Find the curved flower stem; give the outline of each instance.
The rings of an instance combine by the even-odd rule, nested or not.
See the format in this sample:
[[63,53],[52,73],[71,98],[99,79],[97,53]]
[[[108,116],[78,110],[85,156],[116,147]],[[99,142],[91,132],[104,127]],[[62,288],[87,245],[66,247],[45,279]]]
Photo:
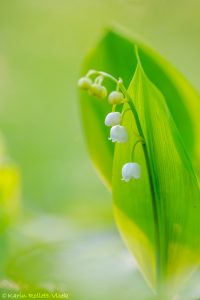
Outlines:
[[120,82],[120,78],[119,80],[117,79],[113,76],[107,73],[102,71],[91,70],[85,75],[88,77],[92,76],[97,75],[103,76],[104,78],[108,78],[115,82],[117,84],[121,83]]
[[[122,116],[121,123],[123,123],[124,118],[127,112],[130,111],[132,112],[131,108],[129,108],[125,109],[122,113]],[[141,136],[135,131],[133,131],[136,136],[141,140],[139,141],[143,141],[141,139]]]
[[115,112],[116,107],[115,103],[113,106],[112,104],[112,112]]
[[130,110],[132,109],[129,108],[125,109],[122,113],[122,117],[121,122],[123,122],[125,114],[129,111],[132,111]]
[[133,146],[131,154],[131,161],[134,161],[134,155],[136,147],[139,143],[144,144],[145,143],[143,139],[140,139],[136,141]]
[[99,84],[100,86],[102,84],[104,77],[101,75],[99,76],[95,79],[95,83]]

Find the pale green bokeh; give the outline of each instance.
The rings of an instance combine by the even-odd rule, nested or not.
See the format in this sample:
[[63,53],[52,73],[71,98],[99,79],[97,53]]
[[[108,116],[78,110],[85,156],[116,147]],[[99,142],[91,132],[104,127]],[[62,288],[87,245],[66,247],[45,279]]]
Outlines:
[[91,199],[110,197],[94,175],[83,141],[76,95],[76,82],[84,55],[102,32],[103,28],[108,24],[115,23],[122,25],[132,32],[140,35],[184,73],[189,80],[198,88],[200,84],[199,74],[200,64],[199,58],[200,44],[198,37],[200,8],[199,1],[147,1],[143,0],[131,1],[106,1],[32,0],[5,1],[0,0],[0,74],[1,78],[0,87],[0,127],[6,137],[10,154],[15,161],[20,164],[22,172],[24,198],[32,207],[53,210],[61,210],[80,198]]
[[[85,54],[96,41],[106,26],[113,23],[124,27],[130,31],[139,35],[170,61],[199,89],[200,85],[200,78],[199,74],[200,64],[199,56],[200,50],[199,32],[200,28],[200,2],[196,0],[100,0],[14,0],[0,0],[0,129],[5,137],[10,155],[20,168],[22,180],[23,206],[23,219],[40,212],[63,215],[68,220],[78,221],[76,231],[81,232],[80,227],[103,229],[115,226],[112,216],[111,197],[96,175],[91,165],[84,141],[79,112],[76,83]],[[84,282],[81,289],[77,289],[77,300],[81,298],[80,291],[85,287],[83,298],[89,293],[89,281],[97,269],[91,269],[89,279]],[[114,228],[114,238],[119,245],[119,253],[126,252]],[[82,279],[78,266],[75,264],[71,267],[75,273],[74,277]],[[101,264],[109,263],[101,253],[100,258]],[[110,266],[101,269],[106,279],[106,271]],[[127,286],[132,285],[132,274],[128,280]],[[118,258],[112,267],[114,275]],[[92,256],[96,266],[99,258]],[[119,273],[123,262],[119,260]],[[75,236],[74,240],[79,241],[79,236]],[[98,282],[103,282],[102,278],[97,278]],[[113,250],[107,255],[111,258]],[[99,299],[101,292],[94,299]],[[134,293],[134,287],[130,294]],[[129,293],[125,296],[129,299]]]

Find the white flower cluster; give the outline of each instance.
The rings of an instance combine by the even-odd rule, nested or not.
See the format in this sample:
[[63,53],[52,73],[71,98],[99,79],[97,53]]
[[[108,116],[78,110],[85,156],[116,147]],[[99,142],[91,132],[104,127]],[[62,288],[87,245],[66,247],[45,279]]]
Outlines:
[[[109,140],[113,142],[123,143],[128,141],[128,135],[127,131],[125,127],[120,125],[122,118],[122,114],[119,112],[111,112],[106,116],[105,121],[105,125],[108,126],[112,126],[110,132],[110,136]],[[122,168],[122,180],[126,182],[128,182],[132,179],[136,179],[140,178],[141,174],[141,169],[139,164],[134,162],[127,162]]]
[[105,123],[106,126],[111,126],[109,141],[110,140],[113,142],[123,143],[128,141],[128,135],[127,131],[125,127],[120,125],[122,118],[122,117],[121,113],[117,112],[111,112],[106,116]]
[[[81,77],[78,82],[78,86],[82,89],[88,91],[89,95],[95,96],[100,99],[104,99],[108,96],[108,103],[113,105],[114,111],[116,105],[121,104],[125,102],[125,98],[123,93],[118,90],[110,92],[109,96],[106,87],[101,84],[104,78],[102,75],[98,76],[94,82],[92,80],[89,76]],[[105,119],[105,125],[111,127],[109,140],[113,142],[124,143],[128,141],[128,133],[125,127],[121,125],[122,119],[122,113],[116,111],[108,113]],[[126,182],[130,181],[132,179],[138,179],[141,174],[141,169],[139,164],[135,162],[127,162],[122,168],[122,180]]]

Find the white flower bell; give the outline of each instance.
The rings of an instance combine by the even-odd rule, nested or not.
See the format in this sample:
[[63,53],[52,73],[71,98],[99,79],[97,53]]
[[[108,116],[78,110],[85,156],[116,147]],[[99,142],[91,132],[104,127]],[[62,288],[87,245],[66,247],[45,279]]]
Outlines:
[[124,126],[116,125],[112,127],[110,131],[110,136],[109,140],[111,140],[113,142],[123,143],[128,141],[128,134],[126,128]]
[[110,93],[108,98],[108,102],[113,105],[120,104],[124,101],[124,96],[121,92],[117,91],[114,91]]
[[119,112],[112,112],[108,114],[105,119],[105,125],[108,126],[112,126],[119,125],[121,121],[122,117],[121,113]]
[[127,163],[123,166],[122,171],[122,180],[126,182],[130,181],[132,178],[137,179],[139,179],[141,175],[141,168],[139,164],[134,162],[131,162]]

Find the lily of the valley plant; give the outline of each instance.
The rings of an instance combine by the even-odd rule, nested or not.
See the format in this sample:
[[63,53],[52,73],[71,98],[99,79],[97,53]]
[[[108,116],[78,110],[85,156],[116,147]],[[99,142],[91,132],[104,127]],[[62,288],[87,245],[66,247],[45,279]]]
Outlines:
[[[113,142],[124,143],[128,141],[128,133],[126,127],[121,125],[124,116],[127,110],[123,111],[122,113],[115,111],[117,106],[124,103],[129,103],[130,98],[124,86],[121,78],[117,79],[110,74],[100,71],[90,70],[85,76],[80,78],[78,82],[78,86],[82,89],[88,91],[89,95],[93,95],[100,99],[105,99],[108,93],[106,88],[103,84],[103,79],[108,78],[113,81],[116,85],[116,90],[111,92],[108,96],[108,103],[112,105],[112,112],[108,113],[106,117],[104,122],[106,126],[111,127],[109,140]],[[131,161],[124,164],[122,168],[122,178],[126,183],[132,179],[137,179],[140,177],[141,171],[140,165],[136,162]],[[138,123],[138,130],[141,135],[140,139],[135,141],[131,154],[131,158],[133,161],[133,156],[136,145],[140,142],[144,143],[143,133],[140,124]],[[133,103],[130,101],[130,110],[132,110],[134,116],[136,116],[136,122],[139,122],[138,115]],[[94,80],[91,79],[95,76]]]
[[84,129],[90,155],[101,177],[108,188],[112,190],[114,213],[120,232],[127,246],[138,262],[139,268],[152,290],[160,300],[173,299],[179,295],[179,299],[188,300],[193,299],[193,287],[184,299],[183,286],[192,288],[194,283],[192,275],[198,270],[200,259],[200,126],[199,118],[200,112],[200,97],[190,84],[172,67],[156,53],[138,41],[127,38],[113,31],[109,31],[103,39],[88,57],[84,66],[84,74],[78,82],[81,92],[81,110]]

